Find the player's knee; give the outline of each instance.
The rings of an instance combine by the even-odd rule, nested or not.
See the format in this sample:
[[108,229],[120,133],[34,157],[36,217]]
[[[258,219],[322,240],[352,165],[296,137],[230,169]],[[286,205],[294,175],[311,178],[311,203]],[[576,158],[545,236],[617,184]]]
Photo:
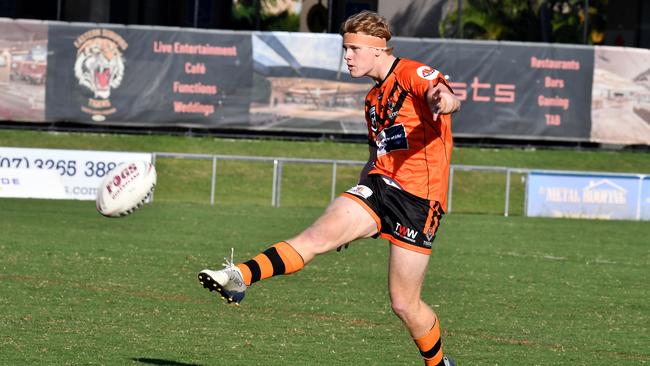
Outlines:
[[412,314],[416,313],[419,301],[414,301],[405,297],[397,296],[391,296],[391,307],[394,313],[401,319],[405,320],[409,318]]
[[297,237],[293,241],[300,243],[300,245],[303,250],[308,252],[312,255],[316,255],[324,253],[330,250],[329,245],[329,241],[323,235],[319,235],[317,231],[310,228],[303,232]]

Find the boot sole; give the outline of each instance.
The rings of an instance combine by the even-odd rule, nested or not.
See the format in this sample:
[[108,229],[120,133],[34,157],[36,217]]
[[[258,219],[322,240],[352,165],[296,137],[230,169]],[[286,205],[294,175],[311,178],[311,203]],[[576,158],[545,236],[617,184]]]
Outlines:
[[226,292],[222,286],[209,275],[205,273],[201,272],[198,276],[198,280],[202,286],[210,291],[210,292],[215,291],[219,294],[221,298],[225,300],[229,304],[233,303],[238,306],[240,305],[239,302],[241,299],[238,301],[230,294]]

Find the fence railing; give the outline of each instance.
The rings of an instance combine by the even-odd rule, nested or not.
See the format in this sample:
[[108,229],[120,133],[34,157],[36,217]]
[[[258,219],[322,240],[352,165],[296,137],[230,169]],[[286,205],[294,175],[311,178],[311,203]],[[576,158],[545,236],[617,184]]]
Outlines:
[[[334,200],[337,194],[337,172],[339,166],[363,166],[367,161],[351,160],[319,159],[277,157],[265,157],[230,155],[216,155],[155,152],[153,156],[154,165],[157,158],[166,158],[212,160],[211,186],[210,193],[210,204],[215,206],[215,197],[217,177],[217,161],[230,161],[259,162],[272,164],[273,170],[271,207],[280,207],[281,203],[282,191],[283,165],[288,164],[331,164],[330,201]],[[573,171],[543,170],[494,166],[458,165],[452,164],[450,168],[450,174],[447,207],[447,213],[452,212],[454,203],[455,173],[459,171],[474,172],[499,173],[504,174],[504,201],[503,216],[510,216],[510,208],[512,188],[512,174],[520,174],[528,176],[531,172],[544,173],[587,175],[591,174],[606,177],[630,177],[645,179],[648,175],[618,173]],[[522,203],[523,214],[526,215],[526,209],[528,201],[528,191],[524,190],[515,201]],[[639,219],[641,202],[639,202],[637,217]],[[523,193],[523,202],[519,199]],[[526,177],[521,177],[523,182]],[[472,184],[477,183],[473,179]]]
[[[201,160],[207,160],[212,161],[212,173],[211,178],[210,201],[211,206],[215,204],[215,196],[217,177],[217,161],[224,161],[265,162],[273,164],[272,192],[271,203],[271,207],[280,207],[281,203],[283,166],[288,163],[299,164],[331,164],[332,170],[330,188],[330,200],[334,200],[337,194],[337,173],[338,167],[343,165],[352,166],[363,166],[367,161],[351,160],[321,159],[293,158],[281,157],[265,157],[230,155],[216,155],[154,152],[153,155],[154,165],[157,158],[171,158]],[[531,170],[514,168],[490,166],[456,165],[451,165],[447,208],[447,212],[452,212],[453,203],[454,171],[500,172],[505,174],[505,190],[504,215],[509,216],[511,176],[512,173],[526,173]]]
[[[456,165],[452,164],[450,168],[449,189],[448,193],[447,212],[452,212],[453,202],[454,172],[457,171],[469,171],[488,172],[505,173],[505,189],[504,216],[509,216],[510,208],[510,203],[511,181],[512,173],[519,173],[526,174],[530,172],[530,169],[514,168],[507,167],[489,166],[461,165]],[[524,202],[526,202],[526,197],[524,197]]]

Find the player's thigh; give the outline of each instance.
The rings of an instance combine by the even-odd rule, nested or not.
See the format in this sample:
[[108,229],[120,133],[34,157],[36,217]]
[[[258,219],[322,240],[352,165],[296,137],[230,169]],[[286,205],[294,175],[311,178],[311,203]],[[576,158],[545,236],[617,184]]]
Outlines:
[[361,238],[369,237],[377,233],[377,224],[374,218],[365,208],[355,201],[346,197],[338,197],[331,203],[325,211],[313,224],[300,234],[288,241],[295,247],[305,247],[310,251],[315,251],[316,254],[334,249],[341,245],[352,241]]
[[401,301],[416,301],[420,299],[421,288],[424,281],[429,260],[429,255],[421,253],[394,245],[390,245],[389,272],[389,289],[390,295],[393,300],[399,299]]

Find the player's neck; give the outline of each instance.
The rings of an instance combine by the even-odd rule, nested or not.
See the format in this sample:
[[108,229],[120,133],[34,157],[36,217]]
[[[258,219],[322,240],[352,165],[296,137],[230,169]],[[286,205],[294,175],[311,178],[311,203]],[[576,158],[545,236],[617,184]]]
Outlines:
[[388,75],[391,69],[396,58],[394,55],[383,54],[378,57],[381,58],[377,61],[377,65],[375,68],[374,72],[368,74],[369,78],[370,77],[378,83],[382,82]]

